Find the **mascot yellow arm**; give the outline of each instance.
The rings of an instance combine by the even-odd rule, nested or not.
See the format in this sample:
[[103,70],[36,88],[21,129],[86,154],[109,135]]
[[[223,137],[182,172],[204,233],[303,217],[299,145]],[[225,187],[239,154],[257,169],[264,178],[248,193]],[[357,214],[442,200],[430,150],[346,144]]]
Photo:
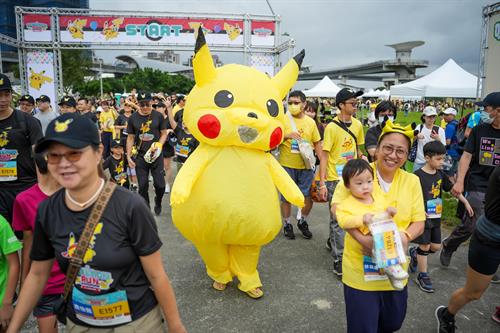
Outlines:
[[177,175],[174,182],[171,194],[170,202],[172,206],[178,205],[184,203],[191,193],[191,191],[198,178],[205,168],[209,159],[209,155],[208,151],[199,147],[190,156]]
[[270,173],[274,183],[278,189],[281,194],[285,197],[287,201],[298,207],[304,207],[304,197],[302,193],[298,187],[293,181],[285,170],[271,154],[268,154]]

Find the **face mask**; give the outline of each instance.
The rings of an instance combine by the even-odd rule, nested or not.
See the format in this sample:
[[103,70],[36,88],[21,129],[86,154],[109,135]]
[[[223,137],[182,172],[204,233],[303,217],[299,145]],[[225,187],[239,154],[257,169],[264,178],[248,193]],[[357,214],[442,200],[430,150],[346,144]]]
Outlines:
[[394,122],[394,116],[379,116],[378,118],[379,124],[381,124],[385,121],[385,117],[392,122]]
[[493,118],[490,117],[489,113],[483,110],[482,112],[481,110],[480,116],[481,122],[488,124],[494,123],[493,122]]
[[288,111],[293,115],[297,115],[302,111],[301,109],[301,105],[299,104],[293,104],[288,106]]

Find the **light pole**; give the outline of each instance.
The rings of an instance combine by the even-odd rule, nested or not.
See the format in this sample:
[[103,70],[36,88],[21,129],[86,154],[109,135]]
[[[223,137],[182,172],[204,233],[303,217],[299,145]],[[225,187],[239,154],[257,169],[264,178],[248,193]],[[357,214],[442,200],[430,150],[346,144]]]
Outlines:
[[103,73],[102,71],[103,59],[101,58],[96,59],[99,61],[99,68],[100,86],[100,97],[102,101],[103,95]]

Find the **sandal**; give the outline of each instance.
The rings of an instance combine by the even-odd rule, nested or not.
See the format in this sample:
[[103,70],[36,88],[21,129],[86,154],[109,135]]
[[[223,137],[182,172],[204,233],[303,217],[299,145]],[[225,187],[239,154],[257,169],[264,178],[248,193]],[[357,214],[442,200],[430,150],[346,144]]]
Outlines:
[[212,287],[213,285],[213,288],[219,291],[224,291],[226,289],[227,285],[228,284],[219,283],[221,282],[214,281]]
[[264,294],[264,293],[261,288],[256,288],[245,292],[248,296],[254,299],[258,299],[262,297]]

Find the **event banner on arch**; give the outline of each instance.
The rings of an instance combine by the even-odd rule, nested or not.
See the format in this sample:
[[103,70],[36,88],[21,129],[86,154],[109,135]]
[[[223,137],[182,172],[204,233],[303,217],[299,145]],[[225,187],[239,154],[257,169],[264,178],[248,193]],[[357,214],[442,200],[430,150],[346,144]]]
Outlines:
[[[250,34],[250,43],[254,46],[275,46],[275,22],[254,20],[250,21],[250,32],[245,32],[244,20],[199,18],[137,17],[115,16],[101,16],[81,15],[77,16],[61,15],[59,19],[60,43],[101,44],[152,44],[157,45],[166,44],[191,45],[195,44],[197,29],[201,26],[206,36],[207,43],[212,45],[243,46],[245,33]],[[24,37],[27,42],[44,42],[51,41],[51,24],[50,15],[41,15],[25,14],[23,18]]]

